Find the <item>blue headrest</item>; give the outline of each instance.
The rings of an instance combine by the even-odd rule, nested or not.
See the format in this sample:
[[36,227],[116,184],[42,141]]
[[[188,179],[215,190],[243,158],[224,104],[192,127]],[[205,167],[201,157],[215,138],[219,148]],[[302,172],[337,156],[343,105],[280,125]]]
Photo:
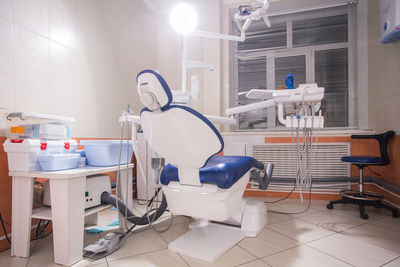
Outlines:
[[[154,97],[160,105],[161,108],[164,108],[170,105],[173,99],[171,91],[168,85],[159,72],[149,69],[147,69],[142,71],[137,75],[136,80],[138,84],[138,93],[141,98],[141,102],[148,108],[152,110],[155,107],[153,106],[150,98],[150,102],[148,101],[149,99],[145,97],[149,92]],[[141,89],[141,85],[146,85],[145,91]]]

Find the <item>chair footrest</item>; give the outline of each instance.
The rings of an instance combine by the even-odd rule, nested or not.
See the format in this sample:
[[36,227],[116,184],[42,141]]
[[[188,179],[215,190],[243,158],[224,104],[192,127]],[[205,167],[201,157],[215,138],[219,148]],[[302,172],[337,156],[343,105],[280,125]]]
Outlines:
[[342,196],[342,197],[354,199],[358,200],[375,201],[381,201],[384,197],[384,196],[378,193],[370,191],[358,192],[360,191],[350,190],[344,190],[340,191],[340,193]]
[[173,251],[178,253],[199,259],[210,262],[215,260],[245,237],[245,233],[240,228],[210,223],[206,226],[192,229],[174,241],[169,244],[168,248]]

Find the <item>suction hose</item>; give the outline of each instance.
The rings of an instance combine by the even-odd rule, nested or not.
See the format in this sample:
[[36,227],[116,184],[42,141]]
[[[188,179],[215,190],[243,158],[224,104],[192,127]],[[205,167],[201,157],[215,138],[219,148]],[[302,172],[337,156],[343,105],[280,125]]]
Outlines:
[[[162,200],[160,206],[156,211],[151,214],[147,216],[143,216],[139,217],[134,215],[134,214],[131,210],[127,209],[125,205],[122,200],[113,195],[112,194],[105,191],[101,195],[101,201],[104,203],[113,205],[114,207],[118,207],[119,209],[120,214],[124,215],[126,211],[127,220],[133,224],[136,225],[145,225],[149,224],[149,221],[152,222],[156,220],[163,214],[167,207],[167,203],[164,193],[162,196]],[[118,200],[118,204],[117,206],[117,202]]]

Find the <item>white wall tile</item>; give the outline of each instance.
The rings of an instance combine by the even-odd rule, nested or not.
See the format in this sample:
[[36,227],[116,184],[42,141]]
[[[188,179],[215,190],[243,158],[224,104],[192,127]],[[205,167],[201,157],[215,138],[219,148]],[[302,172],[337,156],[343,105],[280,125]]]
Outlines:
[[[117,121],[121,111],[126,109],[127,103],[134,102],[134,108],[140,110],[141,105],[135,92],[135,76],[141,69],[155,66],[157,61],[155,36],[156,25],[150,24],[143,25],[142,21],[148,21],[152,14],[147,10],[139,12],[140,3],[122,0],[109,4],[105,0],[0,0],[0,50],[1,104],[9,105],[17,111],[31,111],[76,117],[76,122],[73,128],[73,136],[82,137],[120,137],[120,128]],[[0,125],[0,135],[2,135],[4,126]],[[111,13],[108,7],[114,7]],[[119,36],[118,43],[114,38]]]
[[16,111],[27,112],[35,112],[51,114],[51,100],[49,87],[33,83],[19,81],[15,81],[16,106]]
[[48,8],[48,0],[13,0],[13,19],[14,23],[18,24],[46,37],[50,36],[49,35],[49,31]]
[[[15,109],[15,93],[13,84],[13,80],[11,78],[5,77],[0,76],[0,108],[4,108],[9,110],[10,111],[14,111]],[[4,110],[1,110],[0,112],[4,112]]]
[[7,19],[11,19],[12,17],[12,10],[11,5],[12,7],[11,0],[0,0],[0,17],[7,18]]
[[41,84],[43,86],[48,86],[49,80],[49,40],[41,36],[18,25],[14,25],[14,69],[15,79],[27,82],[32,82]]
[[79,116],[75,105],[77,98],[78,98],[79,86],[77,78],[78,74],[77,65],[77,53],[73,50],[50,40],[50,83],[52,103],[52,112],[59,115],[75,117],[75,118]]
[[[0,17],[0,76],[4,76],[12,78],[13,70],[13,56],[12,25],[10,20],[6,19]],[[1,5],[0,8],[1,10]]]
[[71,48],[75,48],[76,35],[75,30],[75,1],[67,0],[52,0],[49,4],[49,12],[50,34],[50,39],[60,43]]

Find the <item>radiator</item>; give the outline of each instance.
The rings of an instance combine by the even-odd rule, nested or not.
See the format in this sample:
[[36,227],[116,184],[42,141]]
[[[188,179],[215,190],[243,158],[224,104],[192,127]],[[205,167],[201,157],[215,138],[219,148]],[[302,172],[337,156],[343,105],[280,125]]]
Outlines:
[[[312,170],[313,178],[326,178],[329,183],[329,178],[346,177],[350,177],[350,164],[341,161],[341,157],[346,156],[350,154],[350,143],[318,143],[317,145],[313,145],[313,159]],[[297,149],[297,145],[293,145],[290,143],[275,143],[273,144],[257,144],[252,146],[252,156],[256,159],[264,163],[274,163],[273,177],[280,178],[295,178],[295,165]],[[335,191],[348,188],[348,184],[331,183],[329,187],[335,190]],[[300,147],[300,153],[304,158],[305,154],[305,150]],[[315,183],[313,186],[319,187]]]

